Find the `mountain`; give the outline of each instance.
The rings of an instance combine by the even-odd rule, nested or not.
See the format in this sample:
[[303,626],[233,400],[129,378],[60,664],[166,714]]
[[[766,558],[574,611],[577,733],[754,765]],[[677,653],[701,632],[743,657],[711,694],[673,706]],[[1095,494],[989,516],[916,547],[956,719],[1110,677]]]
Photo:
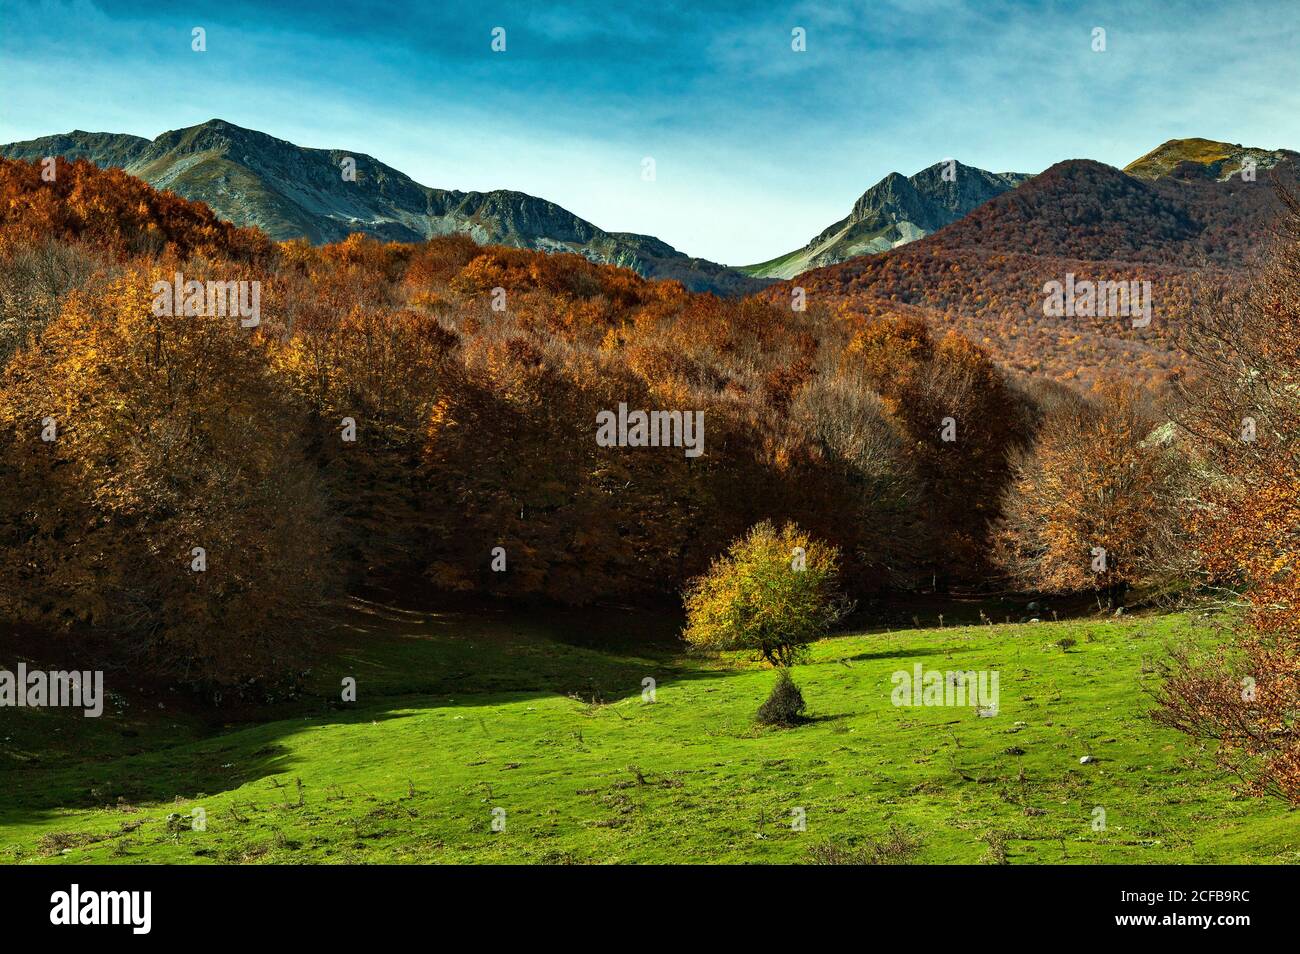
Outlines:
[[1157,178],[1139,177],[1093,160],[1069,160],[1057,163],[1017,189],[990,202],[930,237],[927,247],[951,250],[982,250],[1185,268],[1242,268],[1261,248],[1268,226],[1280,207],[1272,182],[1279,177],[1284,184],[1295,182],[1300,154],[1291,153],[1269,168],[1260,167],[1254,181],[1244,181],[1238,176],[1218,179],[1211,166],[1183,163]]
[[[920,316],[938,331],[953,329],[985,347],[1008,368],[1085,385],[1108,373],[1160,383],[1185,373],[1176,333],[1187,306],[1200,294],[1214,294],[1239,281],[1270,242],[1282,205],[1274,185],[1300,192],[1300,155],[1289,150],[1201,149],[1202,139],[1168,143],[1134,163],[1138,174],[1089,160],[1062,161],[923,238],[878,255],[861,256],[797,276],[809,304],[865,319],[898,312]],[[1070,274],[1079,280],[1150,283],[1151,323],[1136,325],[1124,314],[1053,316],[1044,306],[1044,286],[1051,282],[1066,283]],[[1258,163],[1252,181],[1231,174],[1232,165],[1252,156]],[[781,282],[760,294],[774,301],[790,301],[792,282]]]
[[150,140],[127,134],[93,133],[78,130],[67,134],[49,136],[34,140],[0,146],[0,156],[30,161],[56,155],[61,156],[69,160],[86,159],[104,167],[116,167],[126,169],[150,144]]
[[858,256],[884,252],[916,240],[957,220],[991,199],[1012,189],[1030,177],[1019,173],[993,173],[953,161],[938,163],[908,178],[894,172],[869,189],[856,202],[849,215],[827,228],[802,248],[772,260],[741,268],[745,273],[757,277],[790,278],[814,268],[837,264]]
[[1173,175],[1182,168],[1184,172],[1194,171],[1217,181],[1225,181],[1241,173],[1246,162],[1253,161],[1257,171],[1270,169],[1289,158],[1296,159],[1298,154],[1286,149],[1269,150],[1196,138],[1170,140],[1126,166],[1124,170],[1129,175],[1148,180],[1154,180]]
[[[198,126],[165,132],[152,141],[134,136],[80,131],[0,146],[0,156],[31,161],[52,155],[87,159],[103,167],[116,166],[158,188],[207,204],[222,218],[241,226],[256,226],[276,241],[303,237],[314,243],[336,242],[356,231],[387,240],[412,242],[443,234],[467,233],[478,242],[580,254],[593,261],[631,267],[646,277],[676,279],[692,290],[741,295],[761,289],[767,282],[714,262],[688,256],[652,236],[607,232],[548,201],[516,191],[464,192],[426,187],[364,153],[302,147],[216,118]],[[355,160],[355,181],[344,181],[342,163]]]

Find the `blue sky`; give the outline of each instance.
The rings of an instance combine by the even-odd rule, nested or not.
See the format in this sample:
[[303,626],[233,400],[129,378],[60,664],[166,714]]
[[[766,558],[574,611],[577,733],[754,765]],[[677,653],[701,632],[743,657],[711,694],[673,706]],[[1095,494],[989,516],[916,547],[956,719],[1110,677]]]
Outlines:
[[[996,0],[868,0],[836,3],[584,2],[367,3],[121,2],[114,0],[0,0],[0,142],[78,129],[147,136],[218,117],[304,145],[368,153],[430,186],[468,190],[517,189],[550,199],[607,230],[650,233],[691,254],[735,265],[759,261],[790,251],[848,212],[856,197],[890,170],[908,174],[948,157],[996,171],[1037,172],[1064,158],[1091,158],[1121,166],[1169,138],[1199,136],[1267,147],[1300,147],[1300,2],[1001,3]],[[207,53],[191,52],[191,29],[207,30]],[[506,52],[491,52],[491,30],[506,28]],[[794,27],[806,29],[807,52],[790,49]],[[657,180],[642,181],[642,158],[655,158]],[[1106,29],[1106,52],[1091,49],[1095,27]]]

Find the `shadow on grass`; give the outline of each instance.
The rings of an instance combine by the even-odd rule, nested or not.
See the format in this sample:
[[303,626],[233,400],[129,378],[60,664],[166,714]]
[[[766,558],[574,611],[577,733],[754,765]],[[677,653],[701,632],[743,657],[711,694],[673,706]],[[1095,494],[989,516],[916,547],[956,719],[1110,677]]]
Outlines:
[[834,723],[850,718],[851,713],[834,713],[834,714],[797,715],[791,723],[764,723],[756,719],[753,722],[753,726],[760,731],[782,732],[793,731],[806,727],[819,724]]
[[[413,611],[355,600],[320,639],[323,652],[299,699],[274,705],[216,710],[184,727],[168,725],[175,713],[150,714],[142,699],[121,711],[131,713],[131,724],[145,729],[126,740],[111,722],[126,716],[107,710],[99,720],[60,719],[56,746],[50,727],[27,724],[27,758],[0,762],[0,840],[6,827],[46,825],[65,810],[126,811],[137,805],[162,806],[226,793],[268,777],[292,775],[298,762],[286,740],[304,729],[409,718],[414,710],[509,704],[560,695],[586,705],[603,705],[640,697],[646,676],[662,687],[686,681],[724,679],[744,671],[698,668],[680,658],[680,644],[669,638],[672,622],[611,612],[602,617],[590,613],[528,616]],[[343,679],[356,679],[356,703],[341,702]]]
[[[933,647],[924,647],[904,649],[884,650],[877,652],[865,652],[843,657],[842,661],[854,662],[859,661],[869,661],[896,658],[900,659],[905,658],[947,655],[965,651],[965,649],[948,646],[941,649]],[[842,660],[829,660],[836,663]]]
[[848,718],[853,714],[849,713],[837,713],[833,714],[827,714],[811,715],[802,717],[802,724],[817,724],[838,722]]
[[[130,811],[139,805],[191,800],[232,791],[257,780],[293,771],[295,760],[282,739],[302,728],[305,721],[298,719],[216,734],[195,742],[127,755],[115,760],[64,765],[48,764],[7,773],[0,796],[0,828],[46,822],[63,810],[103,809],[109,811]],[[333,723],[347,724],[408,718],[410,714],[374,710],[339,713],[336,719],[308,719],[312,726]]]

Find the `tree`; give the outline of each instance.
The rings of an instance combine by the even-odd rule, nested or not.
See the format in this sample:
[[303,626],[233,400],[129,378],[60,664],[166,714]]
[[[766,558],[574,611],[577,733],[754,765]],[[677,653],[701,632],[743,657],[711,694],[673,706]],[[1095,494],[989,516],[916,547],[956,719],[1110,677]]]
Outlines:
[[457,339],[432,316],[383,308],[352,306],[331,324],[316,320],[299,324],[298,333],[274,348],[272,355],[279,378],[298,394],[309,411],[306,423],[311,455],[328,478],[341,531],[335,556],[346,566],[352,586],[385,585],[420,575],[424,542],[438,537],[430,509],[447,491],[443,485],[428,482],[419,465],[424,428],[439,399],[460,384],[451,354]]
[[774,667],[790,667],[802,656],[810,642],[826,634],[851,608],[838,591],[839,550],[814,540],[793,524],[786,524],[779,533],[766,521],[753,526],[745,536],[733,542],[726,553],[715,560],[708,572],[689,583],[684,597],[688,619],[684,637],[692,646],[716,651],[735,650],[750,651]]
[[86,287],[97,270],[105,266],[106,258],[86,244],[60,242],[48,237],[36,243],[0,242],[0,370],[12,354],[39,334],[50,318],[58,312],[62,301],[70,291]]
[[156,255],[168,251],[181,260],[198,256],[220,257],[241,262],[264,262],[270,257],[273,243],[257,229],[241,229],[222,221],[203,203],[191,202],[171,192],[158,190],[117,168],[101,169],[88,160],[55,160],[53,181],[46,181],[41,163],[0,158],[0,238],[35,243],[46,239],[81,240],[107,255],[123,259],[136,255]]
[[[925,519],[920,511],[921,485],[907,440],[861,374],[842,368],[801,391],[792,409],[797,423],[820,450],[835,478],[833,487],[810,504],[827,522],[828,532],[838,523],[840,538],[852,543],[845,578],[859,594],[893,585],[907,586],[916,580],[923,560],[929,558]],[[805,500],[809,480],[803,471],[796,478],[803,488],[790,487],[790,498]]]
[[1180,535],[1180,459],[1138,390],[1124,383],[1110,382],[1098,387],[1091,400],[1062,398],[1047,409],[1032,447],[1012,454],[1012,479],[1003,497],[1003,514],[998,527],[995,551],[1015,582],[1027,588],[1054,591],[1095,591],[1104,593],[1110,605],[1121,602],[1131,585],[1154,583],[1169,575],[1185,548]]
[[76,633],[89,628],[111,636],[120,660],[215,690],[283,679],[306,659],[306,642],[330,584],[326,548],[330,517],[318,473],[307,462],[299,437],[303,413],[276,379],[259,340],[232,317],[152,315],[152,283],[170,278],[165,268],[132,268],[102,289],[72,293],[36,343],[15,355],[0,381],[0,610]]
[[861,379],[881,396],[881,403],[905,438],[912,469],[920,486],[918,505],[928,532],[921,558],[929,579],[938,582],[947,577],[974,579],[986,568],[990,524],[996,516],[999,495],[1007,479],[1007,451],[1018,440],[1019,409],[999,370],[984,351],[952,332],[936,342],[922,319],[907,313],[872,320],[853,337],[842,355],[842,372]]
[[1246,608],[1245,624],[1212,651],[1179,650],[1168,664],[1158,719],[1214,746],[1218,762],[1244,780],[1249,790],[1300,803],[1300,725],[1295,718],[1300,691],[1300,400],[1300,199],[1278,187],[1287,212],[1269,256],[1239,292],[1201,297],[1192,311],[1183,340],[1197,373],[1184,389],[1188,407],[1181,421],[1199,449],[1199,492],[1193,509],[1192,532],[1209,580],[1225,589]]

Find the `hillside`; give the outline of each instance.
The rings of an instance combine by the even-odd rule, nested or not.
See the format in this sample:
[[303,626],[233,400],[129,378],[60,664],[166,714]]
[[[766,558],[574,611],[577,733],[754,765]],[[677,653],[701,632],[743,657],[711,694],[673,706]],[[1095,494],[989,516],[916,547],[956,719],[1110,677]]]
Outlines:
[[41,244],[50,240],[87,243],[98,252],[121,257],[170,251],[185,257],[190,255],[221,256],[236,260],[261,260],[269,256],[273,244],[256,229],[242,229],[220,219],[209,207],[154,188],[117,168],[101,169],[81,155],[70,162],[58,159],[53,180],[47,182],[41,164],[0,158],[0,237],[14,245]]
[[[691,290],[736,294],[758,290],[766,283],[722,265],[691,257],[652,237],[605,231],[549,201],[515,191],[463,192],[427,187],[364,153],[303,147],[216,118],[198,126],[165,132],[151,141],[131,136],[76,131],[0,147],[0,156],[31,161],[52,155],[87,159],[103,167],[119,167],[158,188],[207,205],[222,218],[239,226],[255,226],[277,241],[303,237],[316,244],[339,241],[355,231],[390,241],[413,242],[441,235],[466,234],[480,243],[580,254],[595,262],[628,266],[644,276],[680,280]],[[340,165],[348,158],[355,160],[356,181],[344,181]]]
[[836,264],[854,257],[887,251],[916,240],[964,216],[983,203],[1021,184],[1028,176],[1017,173],[992,173],[956,162],[936,164],[909,178],[893,172],[858,198],[849,215],[825,229],[802,248],[769,261],[744,268],[745,273],[759,277],[790,278],[814,268]]

